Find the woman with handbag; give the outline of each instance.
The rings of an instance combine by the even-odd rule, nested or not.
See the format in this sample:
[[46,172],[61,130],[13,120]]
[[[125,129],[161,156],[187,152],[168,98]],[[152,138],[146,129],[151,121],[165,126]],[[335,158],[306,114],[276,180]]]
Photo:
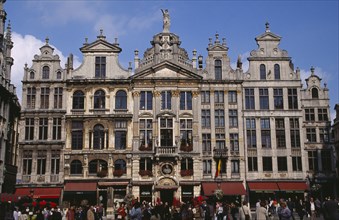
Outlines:
[[246,205],[248,204],[247,201],[243,201],[242,205],[239,209],[239,220],[250,220],[252,219],[251,214],[250,208]]

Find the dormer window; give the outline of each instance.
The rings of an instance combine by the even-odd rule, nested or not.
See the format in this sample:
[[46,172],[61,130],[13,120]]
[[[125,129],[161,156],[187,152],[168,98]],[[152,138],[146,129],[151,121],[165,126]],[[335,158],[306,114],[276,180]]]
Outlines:
[[280,68],[279,64],[275,64],[274,67],[274,76],[275,80],[279,80],[280,78]]
[[59,71],[58,70],[56,78],[59,79],[61,79],[61,72]]
[[50,68],[48,66],[44,66],[42,70],[42,79],[49,79]]
[[312,88],[311,93],[312,91],[312,98],[315,99],[319,98],[318,91],[318,89],[316,88]]
[[266,80],[266,68],[264,64],[261,64],[260,67],[260,79],[262,80]]
[[215,60],[215,79],[217,80],[221,80],[222,78],[222,64],[221,60]]
[[95,78],[105,78],[106,76],[106,57],[96,57],[95,60]]

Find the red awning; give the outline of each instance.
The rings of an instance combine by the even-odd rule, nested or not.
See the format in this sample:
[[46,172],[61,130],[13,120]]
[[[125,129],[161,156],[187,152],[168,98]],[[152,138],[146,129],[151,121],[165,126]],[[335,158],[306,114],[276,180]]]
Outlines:
[[308,189],[308,187],[306,183],[307,182],[277,182],[278,186],[281,191],[304,191]]
[[97,183],[95,182],[79,182],[75,183],[66,183],[64,189],[64,191],[96,191],[97,187]]
[[249,189],[252,191],[279,191],[279,186],[278,188],[277,182],[267,181],[263,181],[261,182],[248,182]]
[[41,199],[48,198],[58,198],[60,197],[62,188],[53,187],[50,187],[46,188],[17,188],[15,194],[15,195],[23,197],[24,196],[30,196],[32,191],[33,194],[33,198],[43,198]]
[[18,196],[14,194],[4,193],[0,193],[0,202],[18,202]]
[[246,191],[242,183],[243,182],[225,182],[221,183],[221,188],[223,191],[224,195],[245,195],[246,193]]
[[[240,182],[222,182],[221,184],[220,182],[220,187],[225,195],[245,195],[246,193],[245,189],[242,183]],[[207,196],[213,195],[215,190],[218,189],[218,184],[214,182],[210,182],[212,183],[202,183],[202,187],[204,195]]]

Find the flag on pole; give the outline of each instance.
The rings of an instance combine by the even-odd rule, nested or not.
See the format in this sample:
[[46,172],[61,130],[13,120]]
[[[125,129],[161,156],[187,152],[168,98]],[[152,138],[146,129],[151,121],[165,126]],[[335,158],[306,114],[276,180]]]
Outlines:
[[221,169],[221,159],[219,159],[216,172],[215,174],[215,178],[217,178],[219,176]]

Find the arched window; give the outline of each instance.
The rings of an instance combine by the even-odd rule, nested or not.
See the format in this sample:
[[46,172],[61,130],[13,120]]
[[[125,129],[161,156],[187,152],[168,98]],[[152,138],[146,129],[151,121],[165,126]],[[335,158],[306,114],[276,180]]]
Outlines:
[[42,72],[42,79],[49,79],[50,68],[48,66],[44,66],[42,70],[43,74]]
[[98,160],[93,160],[89,162],[89,174],[97,174],[99,172],[104,172],[106,171],[107,173],[108,167],[107,162],[103,160],[97,159]]
[[115,170],[119,170],[126,171],[126,163],[123,159],[119,159],[115,161],[114,166]]
[[97,90],[94,95],[94,108],[97,109],[104,109],[105,107],[105,92],[102,90]]
[[215,79],[217,80],[221,80],[222,78],[222,64],[221,60],[215,60]]
[[30,73],[30,79],[34,79],[35,78],[35,74],[32,70]]
[[279,80],[280,78],[280,68],[279,64],[275,64],[274,67],[274,76],[275,80]]
[[82,91],[78,90],[73,93],[73,104],[72,108],[75,109],[84,109],[84,93]]
[[266,68],[264,64],[261,64],[260,67],[260,79],[262,80],[266,80]]
[[77,160],[73,160],[70,165],[70,174],[82,174],[82,170],[83,170],[81,161]]
[[96,125],[95,124],[93,131],[93,149],[104,149],[104,136],[105,132],[104,131],[104,127],[100,124]]
[[116,93],[115,108],[116,109],[127,109],[127,95],[125,91],[121,90],[120,90]]
[[59,70],[57,73],[57,79],[61,79],[61,72]]
[[312,98],[314,99],[319,98],[318,91],[318,89],[316,88],[312,88],[311,92],[312,90]]

